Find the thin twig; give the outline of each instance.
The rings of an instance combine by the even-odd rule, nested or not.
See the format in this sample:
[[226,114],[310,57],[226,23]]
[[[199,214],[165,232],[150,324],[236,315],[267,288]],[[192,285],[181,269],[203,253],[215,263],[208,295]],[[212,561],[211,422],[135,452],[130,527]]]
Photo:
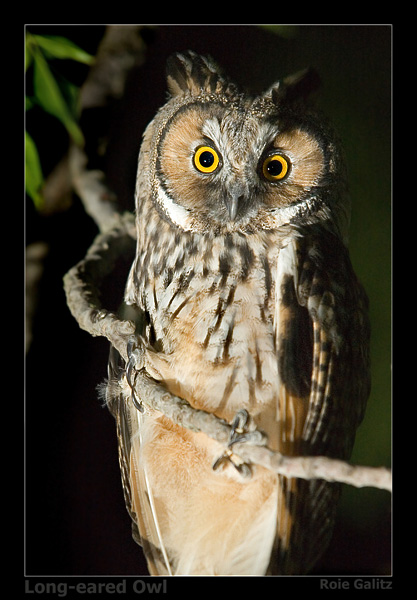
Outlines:
[[247,460],[290,478],[298,477],[304,479],[322,479],[329,482],[341,482],[358,488],[365,487],[372,487],[389,491],[392,491],[392,477],[390,469],[383,467],[372,467],[352,465],[344,461],[321,456],[294,456],[285,456],[266,447],[258,447],[254,446],[246,448],[244,444],[236,444],[233,449],[243,460]]
[[83,149],[73,144],[69,147],[69,160],[70,170],[73,188],[82,202],[85,210],[94,220],[100,231],[105,231],[112,228],[114,221],[118,214],[117,196],[108,188],[106,177],[103,171],[98,169],[90,170],[87,168],[88,158]]
[[97,51],[94,62],[82,87],[80,99],[82,110],[100,107],[108,107],[110,101],[119,100],[123,96],[128,75],[134,67],[142,64],[145,58],[146,46],[140,34],[144,26],[136,25],[108,25]]
[[[87,111],[91,120],[91,111],[105,106],[112,105],[122,97],[125,89],[127,79],[133,68],[143,63],[146,49],[145,44],[140,34],[142,26],[111,25],[106,27],[105,35],[100,43],[93,65],[80,91],[80,103],[81,113]],[[116,195],[109,189],[105,173],[99,169],[89,169],[88,164],[91,159],[91,155],[87,155],[85,149],[72,144],[69,151],[69,164],[73,188],[81,200],[87,213],[91,216],[96,223],[100,231],[105,231],[113,227],[113,220],[119,211]],[[92,140],[89,132],[89,151],[98,155],[103,153],[103,137],[96,132]]]
[[[233,452],[246,462],[258,465],[290,478],[317,479],[348,484],[357,487],[372,487],[392,491],[391,471],[383,467],[378,468],[362,466],[354,466],[344,461],[321,456],[286,456],[270,449],[265,444],[265,438],[260,431],[259,436],[259,445],[249,445],[245,443],[237,443],[233,445]],[[176,424],[198,432],[203,432],[211,438],[224,445],[228,443],[232,431],[231,426],[211,413],[195,409],[182,399],[169,393],[164,387],[148,377],[144,372],[138,372],[135,383],[135,392],[145,405],[150,408],[161,412]]]
[[135,324],[131,321],[122,320],[114,314],[101,306],[99,290],[100,284],[106,276],[110,274],[117,259],[122,256],[135,250],[135,241],[134,217],[129,212],[122,215],[113,215],[114,227],[109,231],[99,234],[88,251],[86,257],[76,265],[63,278],[68,307],[81,328],[94,336],[105,336],[119,352],[123,358],[127,361],[127,342],[135,331]]

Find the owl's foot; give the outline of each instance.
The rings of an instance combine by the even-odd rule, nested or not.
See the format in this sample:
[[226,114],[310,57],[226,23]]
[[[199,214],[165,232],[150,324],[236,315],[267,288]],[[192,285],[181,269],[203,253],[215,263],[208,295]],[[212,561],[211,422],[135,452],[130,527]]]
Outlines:
[[246,478],[250,478],[252,474],[251,468],[249,464],[242,462],[237,462],[237,457],[235,457],[230,449],[228,449],[213,463],[212,469],[215,471],[219,470],[219,468],[223,467],[227,464],[232,464],[242,477]]
[[247,410],[241,408],[237,413],[231,425],[232,429],[230,439],[227,447],[230,448],[237,443],[247,443],[251,445],[266,445],[266,436],[262,431],[255,429],[250,429],[251,424],[250,421],[250,416]]
[[232,446],[237,443],[247,443],[255,445],[261,445],[265,444],[265,437],[263,433],[257,430],[249,431],[250,420],[250,416],[247,410],[242,409],[237,412],[231,426],[231,431],[228,444],[227,449],[215,462],[213,465],[213,470],[216,470],[225,463],[231,463],[244,478],[251,477],[252,472],[251,467],[248,463],[236,461],[237,457],[233,453],[231,449]]
[[250,419],[249,413],[246,409],[242,409],[237,412],[233,421],[231,425],[231,432],[229,441],[228,446],[229,448],[234,444],[240,441],[246,441],[245,436],[249,433],[247,429]]
[[142,403],[135,393],[135,380],[134,373],[141,369],[143,366],[143,350],[136,337],[131,337],[128,342],[127,347],[127,351],[128,361],[126,367],[126,379],[131,391],[131,399],[133,404],[140,412],[144,412],[144,408]]

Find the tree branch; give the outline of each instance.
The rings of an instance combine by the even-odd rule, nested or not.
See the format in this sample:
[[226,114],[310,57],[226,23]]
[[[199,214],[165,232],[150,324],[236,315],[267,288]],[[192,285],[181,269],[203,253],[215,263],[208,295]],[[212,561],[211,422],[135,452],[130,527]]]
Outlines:
[[[91,120],[91,112],[101,108],[111,106],[122,98],[129,73],[144,61],[146,46],[140,35],[142,26],[123,26],[113,25],[106,28],[105,34],[99,46],[95,60],[86,80],[82,86],[80,92],[81,122],[86,113],[85,120]],[[103,132],[89,132],[86,140],[89,150],[88,157],[85,149],[72,144],[69,151],[69,165],[73,187],[82,201],[86,211],[96,223],[100,231],[104,231],[112,227],[114,218],[119,212],[116,195],[108,188],[105,173],[99,169],[89,169],[88,164],[91,160],[91,154],[99,156],[104,155],[103,142]]]
[[88,251],[86,257],[71,269],[63,278],[68,307],[81,328],[94,336],[105,336],[119,352],[127,362],[127,342],[135,332],[135,323],[120,319],[112,312],[102,307],[99,297],[99,288],[104,278],[110,274],[118,257],[135,251],[135,233],[134,218],[132,214],[126,213],[122,215],[114,213],[112,217],[113,225],[112,229],[103,233],[99,234]]

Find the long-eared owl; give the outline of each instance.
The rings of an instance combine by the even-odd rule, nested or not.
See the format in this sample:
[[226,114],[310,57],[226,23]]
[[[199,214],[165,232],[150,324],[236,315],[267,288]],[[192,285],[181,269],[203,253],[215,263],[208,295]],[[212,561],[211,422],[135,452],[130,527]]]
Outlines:
[[[257,428],[265,432],[269,448],[287,455],[323,455],[344,459],[349,458],[357,428],[362,419],[369,390],[367,298],[353,271],[346,244],[350,210],[343,159],[336,138],[322,116],[306,106],[302,76],[284,78],[260,96],[250,98],[225,77],[211,59],[187,51],[168,59],[167,82],[170,96],[145,131],[139,158],[136,194],[137,250],[126,285],[125,302],[138,308],[142,314],[145,369],[149,376],[192,405],[229,422],[243,409]],[[134,537],[143,547],[151,575],[234,575],[301,574],[309,571],[325,549],[331,535],[340,488],[339,484],[282,477],[260,466],[251,465],[252,477],[244,478],[231,459],[214,471],[213,465],[225,449],[202,432],[194,432],[174,424],[160,412],[146,408],[142,413],[127,392],[108,401],[118,424],[120,463],[127,507],[133,521]],[[113,357],[108,371],[114,380],[121,371]]]

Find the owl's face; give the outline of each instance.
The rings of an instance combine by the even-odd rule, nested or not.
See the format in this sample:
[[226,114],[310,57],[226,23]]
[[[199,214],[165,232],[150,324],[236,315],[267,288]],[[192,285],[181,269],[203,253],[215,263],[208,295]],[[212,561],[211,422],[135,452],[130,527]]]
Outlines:
[[182,230],[216,234],[228,231],[249,232],[274,229],[290,223],[310,222],[329,218],[332,208],[340,204],[343,174],[339,152],[320,119],[287,101],[286,86],[279,82],[265,94],[254,99],[238,93],[235,87],[224,80],[213,65],[205,59],[191,54],[175,58],[167,77],[172,97],[155,118],[147,133],[150,149],[148,157],[152,183],[152,198],[161,214]]

